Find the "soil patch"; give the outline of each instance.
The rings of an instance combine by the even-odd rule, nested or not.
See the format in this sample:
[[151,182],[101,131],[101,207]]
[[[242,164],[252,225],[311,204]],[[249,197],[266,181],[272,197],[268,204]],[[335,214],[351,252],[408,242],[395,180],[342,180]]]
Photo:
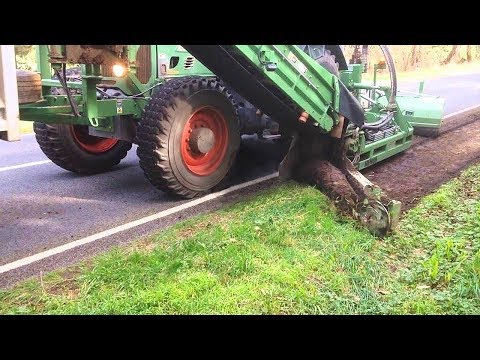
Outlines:
[[407,210],[413,207],[424,196],[435,190],[444,183],[457,176],[463,170],[470,165],[480,161],[480,110],[476,109],[466,113],[460,114],[445,121],[439,136],[434,139],[416,137],[411,148],[400,154],[363,171],[364,175],[380,187],[393,199],[401,201],[403,210]]

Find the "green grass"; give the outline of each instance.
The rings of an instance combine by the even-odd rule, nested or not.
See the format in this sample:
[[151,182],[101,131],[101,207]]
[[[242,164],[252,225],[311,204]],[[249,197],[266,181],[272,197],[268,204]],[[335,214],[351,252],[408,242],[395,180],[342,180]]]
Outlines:
[[476,165],[426,198],[415,208],[406,213],[395,234],[383,240],[376,239],[354,222],[340,217],[321,193],[314,189],[294,183],[287,183],[223,210],[179,223],[155,236],[138,240],[128,247],[118,248],[67,270],[58,271],[21,283],[14,288],[0,292],[0,313],[97,314],[433,314],[480,313],[480,165]]
[[33,122],[31,121],[20,121],[20,133],[23,134],[29,134],[34,132],[33,129]]

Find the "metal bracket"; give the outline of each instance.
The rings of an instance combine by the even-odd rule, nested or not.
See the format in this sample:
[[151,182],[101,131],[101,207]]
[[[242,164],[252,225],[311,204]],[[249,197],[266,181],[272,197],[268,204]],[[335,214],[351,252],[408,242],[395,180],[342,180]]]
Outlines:
[[99,125],[99,122],[97,118],[88,118],[89,122],[90,122],[91,126],[96,127],[100,126]]
[[66,70],[66,64],[62,64],[62,68],[63,76],[57,68],[54,68],[55,73],[57,76],[62,87],[65,91],[75,117],[80,117],[80,112],[79,114],[78,106],[74,99],[71,95],[69,88],[68,88],[65,76]]

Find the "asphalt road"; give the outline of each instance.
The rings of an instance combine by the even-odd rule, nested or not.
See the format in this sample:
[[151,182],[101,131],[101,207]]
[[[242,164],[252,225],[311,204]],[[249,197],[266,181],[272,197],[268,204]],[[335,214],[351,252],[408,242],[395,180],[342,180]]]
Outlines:
[[[2,190],[0,194],[0,265],[76,239],[84,237],[160,211],[187,201],[174,198],[154,188],[145,178],[139,166],[135,145],[125,159],[110,172],[91,176],[81,176],[64,170],[51,163],[0,172],[0,186]],[[19,143],[0,143],[0,163],[2,167],[27,162],[47,159],[39,149],[34,136],[25,136]],[[234,184],[250,180],[275,171],[274,163],[266,161],[269,157],[265,156],[265,161],[258,159],[259,164],[242,172],[242,176],[235,177]],[[13,154],[8,152],[10,148],[14,149]],[[240,159],[241,164],[246,163]]]
[[[2,168],[38,161],[47,160],[36,143],[34,136],[27,135],[19,142],[12,143],[0,142],[0,266],[25,257],[161,211],[184,202],[172,198],[153,188],[145,178],[139,166],[134,147],[120,165],[110,172],[92,176],[79,176],[64,170],[51,163],[3,171]],[[441,96],[447,98],[445,115],[480,103],[480,74],[471,74],[427,80],[423,91],[428,94]],[[242,155],[241,168],[242,177],[236,177],[235,184],[273,172],[276,160],[272,158],[275,151],[269,144],[254,144],[261,147],[253,157],[251,151],[247,151]],[[130,239],[154,231],[156,226],[151,226],[148,232],[141,226],[127,235]],[[418,82],[402,82],[398,90],[413,91],[418,90]],[[210,208],[218,207],[218,201],[211,204]],[[251,160],[255,158],[255,166],[249,167]],[[248,149],[252,148],[252,142],[248,142]],[[206,206],[202,211],[208,211],[210,207]]]
[[[445,114],[449,114],[478,104],[480,103],[480,73],[474,73],[472,74],[467,74],[429,79],[425,81],[424,89],[423,93],[442,97],[446,99]],[[399,84],[399,92],[403,91],[418,92],[419,86],[419,81],[404,81]]]

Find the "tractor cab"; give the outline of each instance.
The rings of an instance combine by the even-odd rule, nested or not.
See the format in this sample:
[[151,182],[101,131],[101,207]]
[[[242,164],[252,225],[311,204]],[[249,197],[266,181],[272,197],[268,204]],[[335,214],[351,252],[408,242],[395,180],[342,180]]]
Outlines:
[[325,54],[325,45],[297,45],[297,46],[315,60],[316,60]]

